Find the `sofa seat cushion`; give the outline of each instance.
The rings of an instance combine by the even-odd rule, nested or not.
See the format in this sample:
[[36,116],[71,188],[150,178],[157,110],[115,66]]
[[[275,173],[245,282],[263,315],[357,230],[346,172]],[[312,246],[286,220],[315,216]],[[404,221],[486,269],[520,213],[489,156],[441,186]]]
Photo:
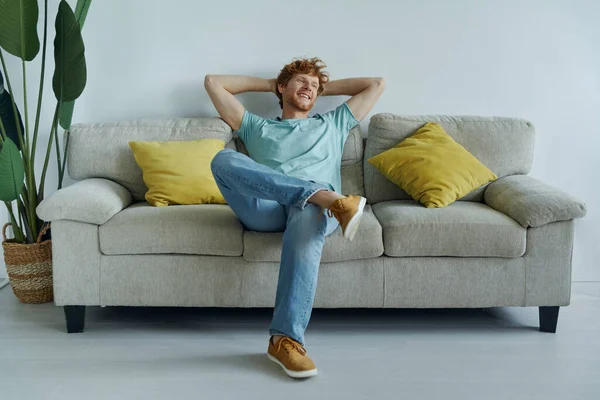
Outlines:
[[[331,235],[326,238],[321,260],[323,262],[337,262],[362,259],[375,258],[383,255],[382,227],[373,214],[371,207],[366,205],[361,223],[353,241],[349,241],[343,238],[340,226]],[[248,261],[263,262],[280,262],[283,232],[266,232],[244,231],[244,259]]]
[[103,254],[110,255],[139,254],[187,254],[233,256],[241,256],[243,249],[243,227],[229,206],[216,204],[182,205],[163,207],[155,207],[145,202],[135,204],[120,212],[104,224],[99,227],[100,250]]
[[474,257],[492,257],[515,258],[523,256],[526,248],[526,229],[511,218],[482,203],[470,202],[456,202],[444,208],[426,208],[412,200],[385,201],[373,205],[373,211],[383,227],[385,255],[393,257],[439,256]]

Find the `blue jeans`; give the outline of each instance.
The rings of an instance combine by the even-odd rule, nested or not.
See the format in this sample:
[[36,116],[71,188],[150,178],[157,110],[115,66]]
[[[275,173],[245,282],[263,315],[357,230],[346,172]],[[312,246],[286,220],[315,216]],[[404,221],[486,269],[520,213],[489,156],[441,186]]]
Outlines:
[[269,334],[288,336],[304,345],[304,334],[310,318],[316,289],[318,273],[325,237],[334,232],[339,225],[337,219],[328,217],[322,207],[306,201],[319,190],[331,190],[326,185],[287,176],[257,162],[245,155],[228,148],[219,152],[212,161],[211,168],[217,184],[226,201],[247,230],[263,232],[284,232],[283,237],[282,254],[272,322],[269,327]]

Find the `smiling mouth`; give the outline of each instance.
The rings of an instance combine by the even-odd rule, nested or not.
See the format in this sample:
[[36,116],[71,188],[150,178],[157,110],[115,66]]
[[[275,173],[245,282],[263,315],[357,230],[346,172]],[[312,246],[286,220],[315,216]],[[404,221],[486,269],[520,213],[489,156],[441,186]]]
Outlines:
[[311,99],[310,96],[304,93],[300,93],[302,94],[298,94],[300,95],[298,96],[306,99],[309,100]]

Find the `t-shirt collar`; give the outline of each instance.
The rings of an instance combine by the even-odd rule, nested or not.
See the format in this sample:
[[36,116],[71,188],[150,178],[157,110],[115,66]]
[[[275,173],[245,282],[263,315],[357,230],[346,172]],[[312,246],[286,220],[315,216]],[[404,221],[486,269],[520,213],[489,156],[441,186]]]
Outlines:
[[[284,121],[280,118],[282,117],[276,117],[275,120],[280,122]],[[305,119],[308,119],[313,118],[316,114],[312,116],[307,116],[309,117]],[[290,119],[293,120],[299,120],[300,118],[296,119]]]

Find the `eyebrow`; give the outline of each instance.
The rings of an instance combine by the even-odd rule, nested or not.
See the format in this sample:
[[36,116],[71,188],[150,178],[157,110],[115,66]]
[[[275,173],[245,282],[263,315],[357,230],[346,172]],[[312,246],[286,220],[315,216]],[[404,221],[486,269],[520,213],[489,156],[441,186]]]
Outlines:
[[[298,77],[298,78],[303,80],[308,81],[307,78],[303,77]],[[318,84],[317,82],[311,82],[311,84],[319,85]]]

